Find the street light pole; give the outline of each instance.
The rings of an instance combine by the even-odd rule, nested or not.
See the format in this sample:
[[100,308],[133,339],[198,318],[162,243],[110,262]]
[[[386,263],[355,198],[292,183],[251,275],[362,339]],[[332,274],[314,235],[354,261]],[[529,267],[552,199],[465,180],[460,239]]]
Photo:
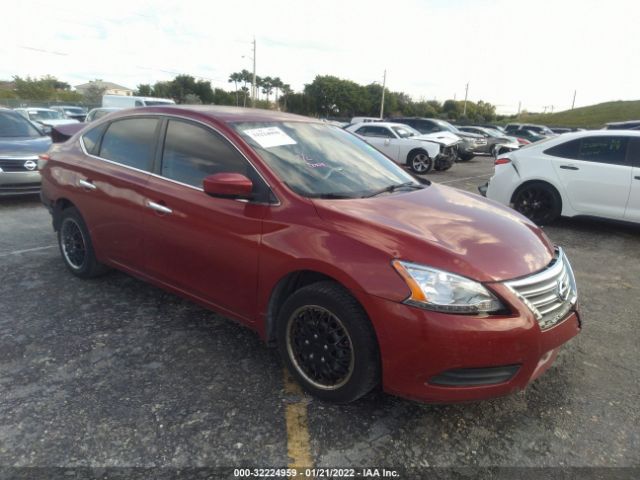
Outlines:
[[463,117],[466,116],[467,98],[468,94],[469,82],[467,82],[465,89],[465,96],[463,110]]
[[383,78],[382,93],[380,109],[380,118],[382,121],[384,114],[384,102],[385,96],[386,76],[386,70],[385,68]]
[[572,104],[571,110],[573,110],[574,109],[576,96],[577,90],[574,90],[574,92]]
[[252,95],[252,107],[255,107],[255,103],[257,87],[256,86],[256,40],[254,35],[253,44],[253,73],[252,86],[253,90]]

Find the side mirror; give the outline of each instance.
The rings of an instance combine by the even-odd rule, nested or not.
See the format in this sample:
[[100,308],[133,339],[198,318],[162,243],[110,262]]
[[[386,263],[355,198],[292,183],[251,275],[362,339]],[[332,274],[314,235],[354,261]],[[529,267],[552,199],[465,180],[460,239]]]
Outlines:
[[236,173],[219,173],[205,177],[203,181],[203,186],[204,192],[211,196],[238,199],[251,199],[253,187],[252,181],[244,175]]

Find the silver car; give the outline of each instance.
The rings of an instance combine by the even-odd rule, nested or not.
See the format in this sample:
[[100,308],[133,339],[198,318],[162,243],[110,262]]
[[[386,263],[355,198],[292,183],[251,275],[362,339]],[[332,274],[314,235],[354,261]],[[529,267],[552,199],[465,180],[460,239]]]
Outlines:
[[9,109],[0,108],[0,196],[31,194],[37,194],[40,190],[41,177],[38,168],[38,156],[48,150],[51,144],[51,139],[40,131],[29,121],[19,114]]

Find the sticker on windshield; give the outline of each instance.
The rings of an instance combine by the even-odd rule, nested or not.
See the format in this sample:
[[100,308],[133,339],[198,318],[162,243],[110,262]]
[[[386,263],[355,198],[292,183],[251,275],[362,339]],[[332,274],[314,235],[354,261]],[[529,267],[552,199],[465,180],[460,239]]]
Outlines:
[[278,127],[267,127],[265,128],[261,128],[245,130],[243,132],[250,136],[254,140],[263,148],[269,148],[287,145],[293,145],[297,142]]

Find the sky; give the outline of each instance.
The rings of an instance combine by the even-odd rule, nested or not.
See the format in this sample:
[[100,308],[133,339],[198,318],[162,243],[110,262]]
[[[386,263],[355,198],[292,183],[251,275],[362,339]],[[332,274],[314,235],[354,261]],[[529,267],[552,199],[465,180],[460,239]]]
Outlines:
[[299,92],[318,75],[333,75],[361,83],[382,82],[385,69],[389,90],[406,92],[416,99],[463,99],[467,82],[469,101],[485,100],[497,106],[498,113],[516,113],[518,106],[527,111],[558,111],[570,108],[576,90],[576,107],[612,100],[640,100],[640,0],[406,0],[380,1],[338,0],[202,1],[180,0],[66,0],[62,2],[35,0],[10,0],[4,5],[0,33],[0,80],[18,76],[39,76],[50,74],[74,86],[98,78],[135,89],[138,84],[168,80],[181,73],[211,81],[213,87],[233,89],[227,78],[232,72],[252,68],[252,39],[257,38],[257,75],[279,77]]

